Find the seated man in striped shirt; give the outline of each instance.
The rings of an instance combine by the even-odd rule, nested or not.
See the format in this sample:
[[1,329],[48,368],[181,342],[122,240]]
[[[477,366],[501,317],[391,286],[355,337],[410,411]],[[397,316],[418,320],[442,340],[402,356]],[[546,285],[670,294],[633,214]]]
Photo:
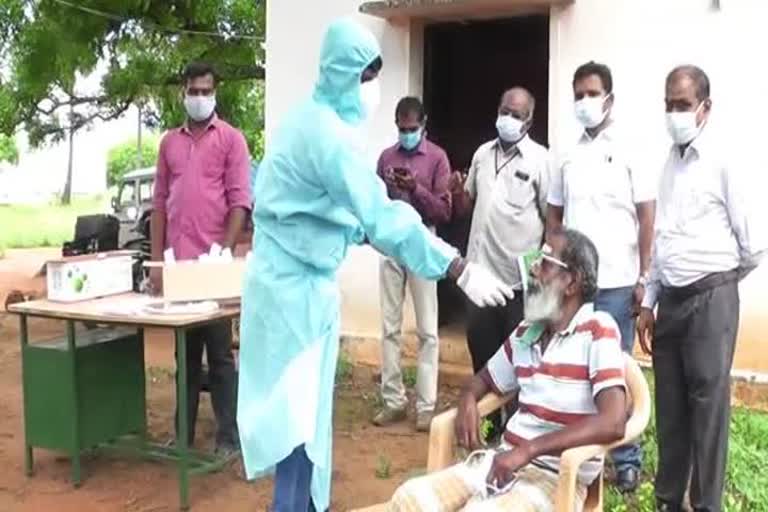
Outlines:
[[[560,455],[564,450],[583,445],[611,443],[623,438],[626,421],[626,388],[619,330],[610,315],[594,310],[592,303],[597,291],[598,254],[592,242],[585,235],[573,230],[561,229],[554,234],[531,271],[531,282],[525,298],[525,319],[480,373],[472,378],[462,391],[456,424],[459,445],[473,450],[480,447],[478,400],[490,391],[502,394],[519,392],[519,409],[508,421],[502,444],[498,449],[474,452],[465,462],[443,471],[408,481],[397,490],[387,509],[391,511],[420,511],[439,512],[491,510],[541,512],[553,510]],[[602,470],[603,460],[596,458],[582,465],[578,473],[576,511],[581,511],[588,487]]]

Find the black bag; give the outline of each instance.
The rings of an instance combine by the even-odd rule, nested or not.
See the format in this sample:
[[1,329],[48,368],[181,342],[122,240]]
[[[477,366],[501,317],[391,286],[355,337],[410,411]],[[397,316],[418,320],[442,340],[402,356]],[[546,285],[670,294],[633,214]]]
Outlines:
[[92,253],[116,250],[118,249],[118,244],[120,224],[119,219],[115,216],[103,214],[80,216],[76,220],[74,240],[64,243],[62,249],[62,256],[73,256]]

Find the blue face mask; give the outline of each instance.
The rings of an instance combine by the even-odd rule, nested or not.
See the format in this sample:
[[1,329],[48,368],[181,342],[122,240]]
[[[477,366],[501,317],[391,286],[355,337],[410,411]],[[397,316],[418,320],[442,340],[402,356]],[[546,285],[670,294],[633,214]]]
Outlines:
[[410,151],[414,150],[418,146],[420,142],[422,137],[423,129],[419,128],[418,130],[411,132],[405,132],[407,133],[399,132],[399,143],[405,150]]

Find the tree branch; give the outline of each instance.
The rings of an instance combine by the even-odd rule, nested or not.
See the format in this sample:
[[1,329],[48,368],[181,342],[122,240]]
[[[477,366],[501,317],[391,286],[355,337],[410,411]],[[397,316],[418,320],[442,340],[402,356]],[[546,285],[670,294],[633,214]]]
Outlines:
[[[221,66],[217,69],[220,82],[251,80],[261,80],[265,79],[265,70],[263,66],[256,64],[249,66]],[[176,75],[147,84],[152,86],[175,85],[182,85],[183,82],[181,76]]]
[[123,115],[133,102],[133,97],[112,110],[108,113],[104,113],[100,111],[95,112],[85,116],[81,116],[73,123],[68,126],[62,126],[50,125],[46,127],[42,127],[37,131],[37,135],[42,139],[54,135],[62,135],[71,131],[76,132],[91,123],[97,119],[108,122],[118,118]]
[[49,97],[46,98],[39,103],[46,101],[51,102],[52,106],[50,109],[46,109],[40,106],[40,104],[36,105],[36,111],[45,115],[53,115],[55,111],[64,106],[72,106],[72,107],[84,104],[93,104],[100,105],[108,101],[109,97],[105,95],[98,96],[78,97],[72,96],[71,95],[69,100],[62,101],[58,99]]

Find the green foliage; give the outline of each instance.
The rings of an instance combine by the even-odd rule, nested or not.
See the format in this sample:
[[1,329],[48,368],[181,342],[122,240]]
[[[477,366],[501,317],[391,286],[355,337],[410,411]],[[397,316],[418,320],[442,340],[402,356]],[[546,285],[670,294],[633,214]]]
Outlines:
[[14,138],[0,133],[0,162],[6,162],[14,164],[18,163],[19,153]]
[[406,367],[402,369],[402,377],[404,385],[408,388],[414,388],[416,384],[417,380],[417,375],[418,369],[415,367]]
[[335,377],[335,381],[337,385],[344,383],[351,379],[353,370],[353,364],[348,355],[345,351],[341,350],[338,357],[336,370]]
[[376,478],[381,479],[387,479],[391,478],[391,461],[387,457],[383,455],[379,455],[377,461],[375,473]]
[[727,488],[726,511],[739,511],[768,510],[768,415],[742,409],[735,409],[731,420],[729,460],[727,479]]
[[489,442],[490,440],[489,438],[493,430],[493,423],[487,418],[483,418],[480,425],[480,434],[482,442]]
[[[242,124],[238,126],[243,132],[248,142],[252,157],[252,161],[260,162],[263,158],[265,149],[265,143],[263,125],[264,120],[262,116],[258,124]],[[263,91],[259,105],[258,112],[263,113]],[[262,83],[257,88],[263,90]]]
[[[730,426],[729,459],[728,463],[724,511],[729,512],[752,512],[768,510],[768,414],[743,408],[734,408]],[[635,495],[623,496],[609,485],[606,490],[604,509],[608,512],[654,512],[654,495],[653,478],[657,465],[657,452],[655,418],[655,412],[651,424],[642,437],[642,445],[644,454],[643,481]],[[653,374],[649,372],[645,374],[649,383],[653,386]]]
[[142,141],[141,154],[141,161],[137,162],[138,151],[136,139],[130,140],[113,147],[109,150],[107,158],[107,180],[109,187],[117,184],[122,176],[132,170],[154,166],[157,160],[159,138],[155,137],[151,137]]
[[64,206],[59,204],[37,205],[22,205],[0,206],[0,246],[6,249],[44,247],[60,247],[63,242],[73,239],[76,218],[81,215],[100,213],[107,209],[107,197],[75,198],[70,205]]
[[[1,0],[0,5],[0,69],[5,70],[0,79],[0,133],[12,134],[20,125],[26,129],[33,145],[64,138],[69,128],[88,128],[94,121],[118,118],[132,104],[144,105],[146,122],[165,128],[179,125],[183,118],[180,73],[189,61],[204,60],[216,65],[221,81],[217,96],[221,117],[244,130],[252,150],[256,149],[263,124],[262,43],[265,30],[265,2],[252,0],[82,0],[72,3],[83,8],[106,12],[108,16],[100,16],[50,0]],[[90,72],[106,67],[98,92],[75,91],[76,77]],[[213,37],[198,32],[211,32],[222,37]]]

